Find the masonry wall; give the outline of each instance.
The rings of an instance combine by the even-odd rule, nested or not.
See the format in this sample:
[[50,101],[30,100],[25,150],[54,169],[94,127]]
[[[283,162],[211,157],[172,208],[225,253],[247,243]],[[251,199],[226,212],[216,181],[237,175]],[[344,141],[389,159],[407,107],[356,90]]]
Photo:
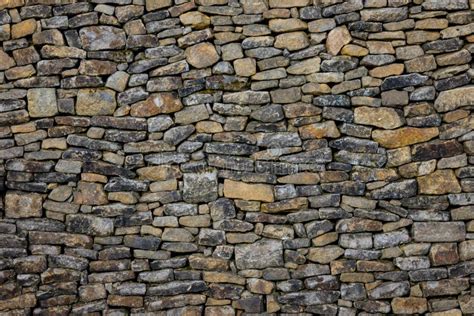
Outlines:
[[463,0],[153,0],[0,0],[0,315],[227,315],[310,314],[337,315],[401,314],[457,315],[474,313],[474,115],[473,55],[474,49],[473,1]]

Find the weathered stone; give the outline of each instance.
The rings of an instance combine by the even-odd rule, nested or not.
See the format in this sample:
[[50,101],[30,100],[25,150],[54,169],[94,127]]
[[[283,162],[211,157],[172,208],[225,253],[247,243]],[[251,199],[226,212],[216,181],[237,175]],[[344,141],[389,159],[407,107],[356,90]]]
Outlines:
[[460,107],[474,105],[474,97],[472,97],[474,93],[474,87],[468,86],[469,87],[464,87],[451,90],[443,91],[439,94],[434,104],[436,110],[440,112],[445,112],[454,110]]
[[329,53],[333,55],[337,55],[344,45],[350,43],[351,39],[352,39],[350,34],[345,25],[340,27],[337,27],[331,30],[328,34],[328,35],[326,43],[326,48]]
[[99,50],[116,49],[120,49],[124,48],[125,44],[125,33],[121,29],[109,26],[91,26],[82,28],[79,32],[80,37],[83,47],[87,50],[95,51]]
[[448,242],[461,241],[465,239],[465,226],[463,222],[427,222],[423,223],[422,222],[418,223],[413,223],[413,237],[415,241],[422,242]]
[[397,148],[428,141],[429,140],[437,136],[439,132],[437,128],[421,128],[405,127],[391,131],[377,130],[373,131],[372,136],[374,140],[378,142],[382,146],[388,148]]
[[42,198],[40,194],[34,193],[26,193],[14,191],[8,191],[5,197],[5,213],[6,217],[13,218],[41,217],[42,213]]
[[214,64],[219,60],[219,56],[213,45],[209,43],[201,43],[190,47],[186,49],[185,53],[188,63],[197,68],[205,68],[210,66]]
[[451,170],[439,170],[428,175],[417,178],[418,184],[419,194],[436,194],[457,193],[461,193],[461,187],[453,171]]
[[76,109],[76,113],[79,115],[93,116],[98,115],[109,115],[114,113],[116,107],[116,103],[115,92],[109,89],[81,89],[78,93],[77,98]]
[[281,241],[269,239],[263,239],[255,243],[246,245],[237,245],[235,248],[236,264],[239,269],[264,269],[262,268],[281,266],[283,263],[283,253]]
[[32,117],[50,117],[56,115],[58,112],[56,97],[56,92],[54,88],[37,88],[35,89],[29,89],[27,94],[29,115]]

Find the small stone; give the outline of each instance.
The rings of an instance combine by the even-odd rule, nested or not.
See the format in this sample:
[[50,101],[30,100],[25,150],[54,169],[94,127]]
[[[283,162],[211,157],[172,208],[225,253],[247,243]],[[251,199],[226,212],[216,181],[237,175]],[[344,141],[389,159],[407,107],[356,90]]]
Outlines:
[[329,32],[326,43],[326,48],[329,53],[333,55],[337,55],[344,45],[349,44],[352,39],[352,38],[346,26],[341,26],[336,28],[335,28]]
[[199,43],[186,49],[185,53],[188,63],[197,68],[205,68],[210,66],[214,64],[219,60],[219,56],[214,46],[210,43]]

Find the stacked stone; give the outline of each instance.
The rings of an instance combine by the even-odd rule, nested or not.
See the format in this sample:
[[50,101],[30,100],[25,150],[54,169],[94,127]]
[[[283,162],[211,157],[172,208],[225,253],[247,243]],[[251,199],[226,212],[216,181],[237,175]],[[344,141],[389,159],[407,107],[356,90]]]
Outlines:
[[473,64],[474,40],[473,1],[461,0],[62,0],[0,0],[0,166],[2,209],[0,213],[0,315],[197,315],[318,314],[331,315],[406,314],[455,315],[474,314],[474,117],[470,112],[474,105]]

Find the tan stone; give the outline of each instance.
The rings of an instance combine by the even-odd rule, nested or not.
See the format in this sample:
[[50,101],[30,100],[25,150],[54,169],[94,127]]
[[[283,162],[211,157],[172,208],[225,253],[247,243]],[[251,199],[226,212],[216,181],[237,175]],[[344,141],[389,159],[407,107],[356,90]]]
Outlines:
[[465,106],[470,106],[474,105],[474,86],[467,86],[463,87],[450,90],[442,91],[438,96],[434,104],[435,109],[439,112],[445,112],[449,111]]
[[392,130],[376,130],[372,132],[372,138],[376,141],[382,146],[386,148],[395,148],[402,147],[418,143],[425,142],[439,135],[438,128],[434,127],[430,128],[425,128],[405,127],[400,129]]
[[300,75],[304,74],[305,75],[317,72],[320,70],[320,65],[321,59],[318,57],[313,57],[315,58],[310,58],[303,61],[299,62],[293,64],[287,68],[287,72],[290,74],[296,75]]
[[349,44],[352,39],[352,38],[346,26],[345,25],[343,26],[337,27],[330,31],[327,38],[326,43],[326,48],[329,53],[333,55],[337,55],[344,45]]
[[331,89],[329,85],[323,83],[323,84],[314,83],[313,81],[302,86],[302,91],[304,94],[319,95],[323,94],[327,94],[331,92]]
[[200,43],[193,46],[187,48],[185,52],[186,59],[188,63],[197,68],[205,68],[210,66],[214,64],[219,60],[219,56],[214,46],[210,43]]
[[153,166],[141,168],[137,170],[138,177],[143,180],[160,181],[177,178],[181,178],[182,174],[178,166],[164,165],[159,166]]
[[224,196],[226,197],[247,200],[254,200],[268,202],[273,202],[274,200],[272,186],[264,184],[251,184],[243,182],[225,179],[224,184]]
[[418,297],[394,297],[391,303],[392,309],[395,314],[422,314],[426,312],[428,308],[427,305],[427,299]]
[[310,4],[310,0],[270,0],[269,3],[270,8],[287,8],[298,7],[302,7],[306,6]]
[[299,128],[300,135],[302,139],[317,138],[323,138],[327,137],[332,138],[336,138],[340,137],[340,133],[334,121],[326,121],[321,123],[315,123],[308,125],[303,126]]
[[36,20],[32,18],[27,20],[26,20],[16,24],[12,25],[11,30],[11,35],[12,39],[15,39],[27,36],[33,34],[36,30],[36,25],[37,27]]
[[[36,297],[34,293],[26,293],[28,294],[23,294],[15,297],[9,298],[7,298],[0,300],[0,311],[11,310],[15,310],[26,309],[35,307],[36,303]],[[4,314],[12,314],[14,313],[7,312]]]
[[403,115],[392,108],[384,107],[380,107],[376,108],[363,106],[361,107],[357,107],[354,112],[354,122],[358,124],[375,126],[380,128],[389,129],[393,129],[401,126],[404,124]]
[[307,29],[307,23],[299,19],[293,18],[289,18],[291,19],[273,19],[269,21],[269,27],[271,31],[276,32],[287,32],[298,31]]
[[260,294],[269,294],[273,291],[274,287],[274,286],[273,282],[267,281],[262,279],[252,278],[247,280],[247,286],[250,292]]
[[436,69],[437,65],[435,59],[433,55],[426,55],[406,61],[405,60],[405,64],[406,72],[410,73],[415,72],[424,72]]
[[305,32],[291,32],[289,33],[281,34],[276,36],[276,41],[275,39],[274,47],[283,49],[287,49],[290,51],[300,50],[309,46],[309,40]]
[[347,55],[351,56],[362,57],[368,55],[369,51],[365,48],[357,45],[351,44],[347,44],[349,45],[346,45],[342,48],[341,53],[343,55]]
[[404,64],[389,64],[391,65],[387,65],[374,68],[369,71],[370,76],[378,78],[382,78],[390,76],[395,76],[400,75],[403,73],[404,69]]
[[146,0],[146,10],[149,11],[157,10],[163,8],[167,7],[172,6],[173,2],[172,0]]
[[297,173],[285,176],[278,178],[278,182],[280,183],[295,184],[316,184],[319,182],[320,178],[318,174],[317,173],[307,172],[299,172],[301,173]]
[[189,25],[194,28],[197,29],[203,29],[209,26],[211,21],[209,17],[206,15],[200,12],[196,11],[190,11],[192,12],[187,12],[179,16],[181,23],[185,25]]
[[220,123],[212,121],[201,121],[196,124],[196,131],[199,133],[209,133],[213,134],[214,133],[218,133],[223,131],[222,125]]
[[101,184],[81,181],[78,184],[77,189],[74,193],[74,203],[84,205],[103,205],[108,203],[107,196]]
[[245,278],[232,273],[220,272],[207,271],[203,273],[203,280],[210,283],[228,283],[241,285],[245,285],[246,281],[246,279]]
[[453,171],[449,169],[444,170],[438,170],[428,175],[423,176],[417,178],[419,191],[419,194],[433,194],[437,195],[449,193],[461,193],[461,187]]
[[37,217],[41,217],[42,213],[42,198],[40,194],[36,193],[29,193],[13,191],[8,191],[5,196],[5,216],[9,218],[20,218]]
[[168,92],[163,92],[150,95],[146,100],[138,102],[132,105],[130,113],[132,116],[141,117],[149,117],[154,116],[160,114],[171,113],[180,111],[183,107],[180,99],[176,93]]
[[28,104],[28,112],[31,117],[50,117],[56,115],[58,112],[56,97],[56,90],[53,88],[36,88],[32,89],[29,89],[27,94]]
[[333,245],[328,246],[315,248],[310,248],[307,256],[308,260],[318,263],[322,264],[326,264],[330,263],[335,260],[339,257],[344,254],[344,249],[338,246],[334,245]]
[[303,197],[299,197],[297,198],[289,199],[275,202],[271,203],[263,203],[261,206],[261,211],[267,213],[278,213],[283,212],[298,211],[301,209],[306,209],[308,206],[308,202],[307,198]]
[[367,41],[367,46],[371,54],[395,54],[395,51],[391,43],[392,42],[378,41]]
[[255,59],[251,58],[241,58],[243,59],[238,59],[233,62],[234,64],[234,68],[236,75],[241,76],[248,77],[253,75],[256,74],[256,63]]
[[2,50],[0,48],[0,70],[6,70],[16,65],[15,60]]
[[104,88],[80,89],[77,95],[76,110],[77,115],[95,116],[96,115],[110,115],[114,113],[116,106],[116,92],[110,89]]

